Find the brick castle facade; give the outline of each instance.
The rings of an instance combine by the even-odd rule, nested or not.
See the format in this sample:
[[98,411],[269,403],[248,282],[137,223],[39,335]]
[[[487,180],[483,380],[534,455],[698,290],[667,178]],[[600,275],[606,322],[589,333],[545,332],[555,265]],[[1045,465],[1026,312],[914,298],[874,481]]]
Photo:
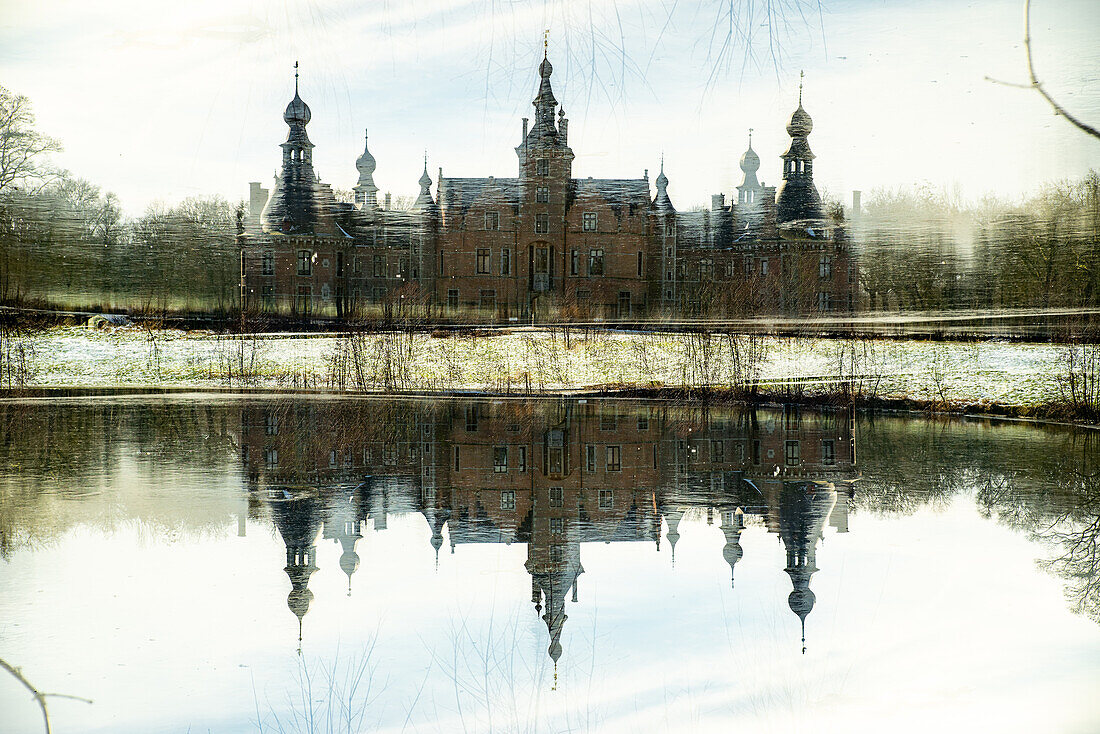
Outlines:
[[573,318],[583,320],[633,319],[657,316],[740,316],[850,312],[858,305],[856,277],[845,229],[825,215],[813,178],[813,156],[808,143],[813,121],[800,103],[786,127],[792,143],[784,154],[781,186],[765,186],[756,178],[761,162],[751,143],[739,162],[744,177],[729,205],[722,194],[713,195],[710,210],[679,212],[672,203],[662,165],[653,193],[648,175],[634,179],[574,178],[567,117],[552,93],[552,65],[545,56],[540,66],[533,125],[524,117],[516,177],[455,178],[438,175],[435,190],[425,161],[418,197],[410,209],[391,209],[388,195],[381,201],[372,177],[377,163],[367,147],[356,162],[359,177],[352,202],[341,202],[312,169],[312,145],[305,130],[312,114],[297,90],[283,117],[290,131],[282,147],[282,168],[271,191],[251,183],[250,212],[240,232],[242,307],[247,311],[313,316],[353,317],[380,310],[416,308],[429,317],[498,320]]

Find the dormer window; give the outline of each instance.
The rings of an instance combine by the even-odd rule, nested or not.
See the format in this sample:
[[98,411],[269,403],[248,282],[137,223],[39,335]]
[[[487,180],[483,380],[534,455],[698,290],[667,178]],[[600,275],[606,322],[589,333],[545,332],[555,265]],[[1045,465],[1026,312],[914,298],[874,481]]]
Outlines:
[[549,169],[549,160],[544,158],[536,160],[536,175],[543,176],[548,176],[550,172]]
[[499,212],[494,211],[490,212],[485,212],[484,227],[486,230],[495,231],[499,230]]

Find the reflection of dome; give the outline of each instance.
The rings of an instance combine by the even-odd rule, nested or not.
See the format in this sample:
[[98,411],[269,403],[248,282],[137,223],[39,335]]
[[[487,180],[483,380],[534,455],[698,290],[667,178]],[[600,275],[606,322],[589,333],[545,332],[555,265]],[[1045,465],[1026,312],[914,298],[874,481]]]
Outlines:
[[540,64],[539,68],[539,72],[540,76],[544,78],[548,78],[553,73],[553,68],[547,57],[544,57],[544,59]]
[[301,622],[308,611],[315,594],[306,587],[299,588],[294,587],[288,595],[287,602],[289,608]]
[[341,556],[339,562],[340,568],[349,578],[350,584],[350,578],[358,568],[360,564],[360,556],[353,550],[346,550]]
[[376,161],[372,154],[370,153],[365,144],[364,152],[356,161],[356,167],[360,174],[367,175],[372,175],[376,169]]
[[788,595],[788,604],[792,611],[804,621],[809,612],[812,611],[816,598],[812,590],[807,587],[805,588],[796,588]]
[[296,89],[294,98],[288,105],[284,113],[284,121],[289,125],[295,123],[308,124],[311,118],[311,112],[309,107],[300,97]]
[[788,134],[792,137],[809,135],[812,131],[813,127],[812,119],[801,104],[792,115],[786,127]]
[[550,656],[555,663],[559,660],[562,653],[562,647],[559,641],[554,640],[548,650]]

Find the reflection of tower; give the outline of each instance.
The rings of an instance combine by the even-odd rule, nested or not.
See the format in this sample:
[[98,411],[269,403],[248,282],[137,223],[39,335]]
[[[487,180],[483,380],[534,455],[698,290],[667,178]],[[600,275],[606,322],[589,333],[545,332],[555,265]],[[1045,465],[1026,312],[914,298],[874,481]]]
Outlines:
[[745,527],[743,511],[739,507],[732,510],[724,510],[721,514],[721,523],[720,527],[726,540],[726,544],[723,548],[723,557],[731,568],[731,588],[734,584],[734,574],[736,563],[743,557],[743,550],[739,542],[741,534]]
[[302,638],[302,622],[314,595],[308,588],[309,577],[317,570],[315,542],[321,529],[319,513],[320,508],[316,496],[309,495],[273,502],[273,512],[275,521],[287,549],[287,565],[285,569],[293,587],[287,598],[288,606],[299,620],[299,643]]
[[435,551],[435,561],[437,569],[439,562],[439,552],[443,542],[442,530],[450,516],[450,509],[437,507],[435,501],[430,504],[426,504],[423,509],[423,513],[427,521],[432,533],[431,540],[431,544]]
[[830,483],[806,482],[785,482],[780,497],[780,535],[786,551],[786,572],[791,578],[793,589],[788,598],[789,607],[801,619],[803,650],[805,654],[805,621],[815,602],[815,595],[809,587],[812,574],[818,570],[816,566],[816,544],[823,536],[824,526],[836,502],[837,496],[834,486]]
[[348,576],[348,595],[351,595],[352,576],[360,566],[360,558],[356,551],[356,544],[362,538],[361,529],[363,513],[360,488],[338,490],[331,499],[328,518],[325,524],[324,537],[340,544],[342,548],[342,552],[339,563],[341,570]]
[[532,598],[538,610],[540,601],[545,602],[542,618],[547,626],[551,642],[547,652],[556,665],[562,653],[561,636],[564,623],[568,618],[565,612],[565,599],[571,588],[576,602],[576,587],[579,575],[584,572],[580,559],[580,546],[578,541],[546,544],[533,542],[528,545],[529,558],[525,565],[532,578]]
[[683,512],[679,509],[667,512],[665,518],[668,525],[668,530],[666,537],[671,549],[671,558],[673,566],[675,565],[675,550],[676,544],[681,536],[678,530],[679,523],[683,516]]

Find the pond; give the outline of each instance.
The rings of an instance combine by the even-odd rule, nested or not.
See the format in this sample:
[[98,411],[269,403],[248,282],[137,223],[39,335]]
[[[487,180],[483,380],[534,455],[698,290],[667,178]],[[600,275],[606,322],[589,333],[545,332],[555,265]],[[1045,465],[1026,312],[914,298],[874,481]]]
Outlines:
[[411,400],[193,395],[7,400],[0,409],[0,661],[0,730],[44,731],[42,712],[26,685],[51,695],[44,698],[54,732],[503,731],[773,731],[954,730],[1091,732],[1100,730],[1100,579],[1100,435],[1092,430],[999,421],[856,415],[847,409],[757,408],[582,398],[534,400]]

